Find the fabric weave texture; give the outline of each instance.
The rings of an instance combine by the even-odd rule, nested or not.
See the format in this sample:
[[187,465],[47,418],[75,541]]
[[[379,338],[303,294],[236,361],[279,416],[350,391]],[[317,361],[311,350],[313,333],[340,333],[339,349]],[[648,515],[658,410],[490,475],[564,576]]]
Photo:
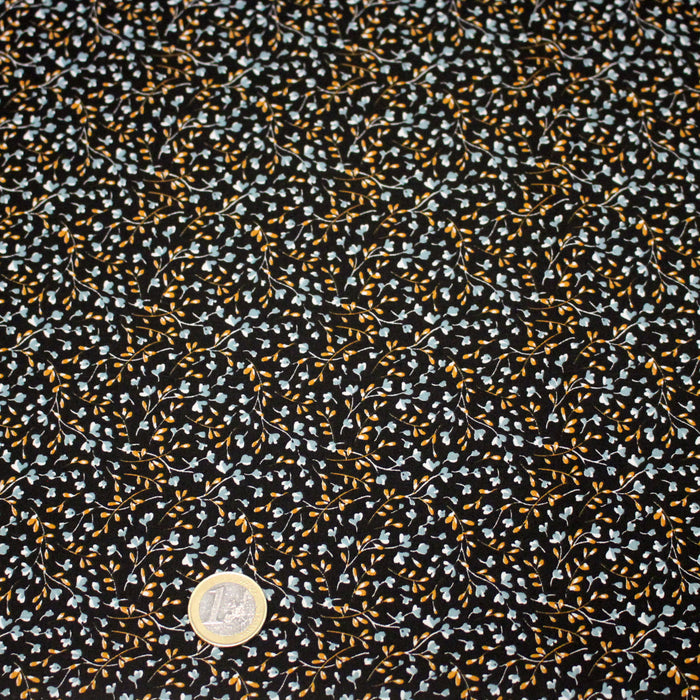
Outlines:
[[[0,698],[145,700],[527,698],[700,698],[700,349],[699,344],[700,2],[641,0],[438,0],[6,1],[0,13]],[[245,572],[264,588],[269,618],[259,635],[241,647],[217,649],[197,639],[187,621],[187,599],[202,577],[225,570]]]

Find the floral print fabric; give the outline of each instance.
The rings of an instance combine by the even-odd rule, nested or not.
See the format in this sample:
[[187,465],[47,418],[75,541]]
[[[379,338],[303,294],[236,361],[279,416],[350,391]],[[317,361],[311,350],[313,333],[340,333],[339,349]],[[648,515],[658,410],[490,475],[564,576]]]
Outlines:
[[[700,6],[697,2],[389,0],[5,2],[0,18],[0,418],[1,432],[0,698],[385,698],[699,698],[700,519],[698,442],[700,242],[698,215]],[[219,650],[197,640],[186,619],[187,599],[199,579],[221,569],[254,576],[266,592],[270,616],[260,635],[242,647]]]

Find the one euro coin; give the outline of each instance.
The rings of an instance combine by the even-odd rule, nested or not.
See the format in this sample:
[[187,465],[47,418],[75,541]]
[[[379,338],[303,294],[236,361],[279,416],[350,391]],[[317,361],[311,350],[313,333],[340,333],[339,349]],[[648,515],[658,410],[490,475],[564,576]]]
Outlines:
[[218,647],[229,647],[243,644],[259,633],[264,623],[267,612],[267,602],[262,588],[251,578],[243,574],[231,572],[220,572],[208,576],[198,583],[191,595],[188,608],[189,621],[196,634],[204,641]]

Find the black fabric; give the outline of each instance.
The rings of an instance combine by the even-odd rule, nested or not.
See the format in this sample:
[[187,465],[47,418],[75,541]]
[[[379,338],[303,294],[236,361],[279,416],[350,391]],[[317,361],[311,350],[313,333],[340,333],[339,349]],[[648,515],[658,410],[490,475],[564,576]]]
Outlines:
[[[700,254],[697,206],[700,5],[696,2],[339,1],[116,2],[6,2],[0,16],[0,426],[3,430],[0,517],[0,698],[366,698],[700,698],[698,401]],[[225,569],[249,574],[266,590],[270,617],[259,635],[242,647],[218,650],[196,639],[187,622],[187,598],[202,577]]]

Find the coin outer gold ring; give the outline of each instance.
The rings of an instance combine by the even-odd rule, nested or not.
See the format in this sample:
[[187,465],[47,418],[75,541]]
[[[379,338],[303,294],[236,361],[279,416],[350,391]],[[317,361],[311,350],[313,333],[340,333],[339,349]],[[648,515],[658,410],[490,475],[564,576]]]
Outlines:
[[[246,575],[232,572],[220,572],[208,576],[198,583],[191,596],[188,606],[188,614],[191,627],[200,638],[216,647],[227,647],[241,645],[259,633],[264,623],[267,613],[267,602],[263,591],[259,584]],[[203,597],[212,586],[226,582],[242,585],[252,596],[255,603],[255,615],[249,626],[241,632],[235,635],[223,635],[215,633],[207,629],[200,619],[199,610],[200,603]]]

